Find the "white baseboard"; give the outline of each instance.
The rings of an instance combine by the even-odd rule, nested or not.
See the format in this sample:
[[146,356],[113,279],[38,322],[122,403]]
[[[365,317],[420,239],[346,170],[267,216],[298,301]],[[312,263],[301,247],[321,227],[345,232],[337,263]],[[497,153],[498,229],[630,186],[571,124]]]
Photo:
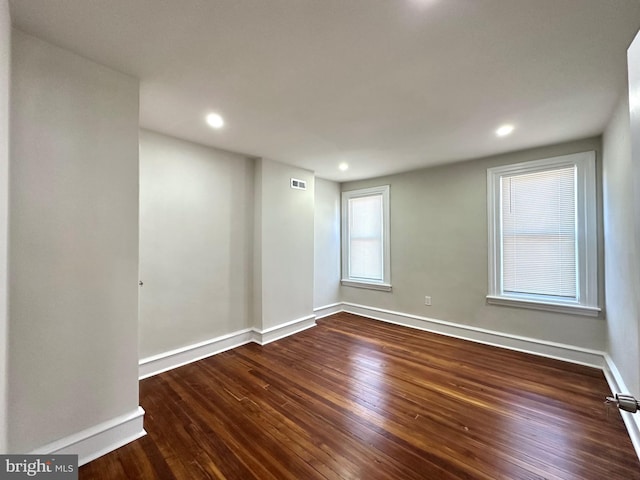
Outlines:
[[335,303],[323,306],[317,307],[313,309],[316,319],[320,319],[334,314],[343,311],[342,305],[341,301],[337,303]]
[[309,328],[316,326],[316,315],[310,315],[262,330],[254,329],[255,337],[253,341],[261,345],[265,345],[269,343],[300,332]]
[[[138,376],[142,379],[245,344],[251,342],[263,345],[315,326],[315,314],[262,330],[245,329],[192,345],[140,360]],[[144,410],[139,406],[136,411],[110,420],[34,450],[31,454],[79,454],[79,465],[83,465],[147,434],[143,427]]]
[[[605,363],[603,367],[603,372],[613,394],[614,393],[628,393],[629,391],[618,369],[609,354],[605,354]],[[630,437],[632,443],[638,457],[640,460],[640,412],[634,414],[621,410],[620,412]]]
[[537,355],[598,368],[602,368],[604,363],[604,352],[532,338],[514,335],[471,326],[465,325],[367,306],[344,302],[342,310],[369,318],[403,326],[409,327],[484,344]]
[[315,326],[315,314],[304,317],[262,330],[251,328],[244,329],[211,339],[152,356],[144,358],[139,361],[139,380],[143,379],[205,358],[252,342],[264,345]]
[[52,454],[77,454],[79,458],[79,467],[95,459],[146,435],[143,425],[144,410],[139,406],[135,411],[107,421],[46,445],[31,452],[31,454],[45,455]]
[[[597,368],[602,370],[613,393],[624,393],[628,392],[620,374],[612,360],[605,352],[501,332],[388,310],[344,302],[314,308],[314,314],[262,330],[254,328],[243,330],[210,340],[145,359],[140,360],[140,378],[142,379],[251,342],[263,345],[300,332],[316,325],[316,320],[342,311],[381,321],[461,339]],[[637,454],[640,459],[640,413],[634,415],[627,412],[621,412],[624,421]],[[106,450],[93,458],[109,451]]]
[[247,328],[218,337],[191,345],[173,350],[157,355],[141,359],[139,362],[139,379],[143,379],[178,367],[245,344],[255,340],[255,334],[253,329]]
[[[612,393],[625,393],[629,391],[612,359],[607,353],[563,344],[487,330],[481,328],[469,326],[371,307],[348,303],[342,303],[342,311],[385,322],[418,329],[462,339],[551,358],[598,368],[602,370]],[[640,413],[632,414],[621,410],[622,417],[637,455],[640,460]]]

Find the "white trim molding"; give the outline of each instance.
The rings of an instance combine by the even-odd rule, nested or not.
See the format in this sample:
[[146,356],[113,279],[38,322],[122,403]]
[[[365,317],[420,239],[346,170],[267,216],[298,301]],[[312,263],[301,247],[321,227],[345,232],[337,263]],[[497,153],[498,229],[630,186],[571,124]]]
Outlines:
[[[342,276],[341,285],[387,291],[391,291],[390,230],[390,185],[382,185],[373,187],[355,190],[343,191],[341,195],[341,247],[342,265],[341,272]],[[381,203],[380,207],[381,223],[379,260],[381,269],[379,278],[355,276],[351,273],[351,254],[352,202],[365,197],[375,198],[380,197]],[[372,236],[374,232],[369,232]]]
[[112,419],[46,445],[29,453],[38,455],[59,454],[77,454],[79,458],[79,467],[95,459],[146,435],[143,425],[144,411],[140,405],[135,411]]
[[307,316],[274,326],[263,330],[253,329],[255,336],[253,341],[261,345],[265,345],[272,342],[283,338],[303,331],[309,328],[316,326],[316,317],[314,314]]
[[518,299],[500,296],[486,295],[487,303],[491,304],[533,309],[538,310],[552,311],[561,313],[597,317],[602,310],[598,307],[592,307],[566,303],[562,304],[554,304],[550,302],[542,302],[527,298],[522,298]]
[[[139,379],[141,380],[217,354],[252,342],[261,345],[265,345],[269,343],[303,331],[316,325],[316,315],[313,314],[262,330],[255,328],[248,328],[234,332],[201,342],[176,349],[156,355],[144,358],[139,361]],[[325,307],[338,307],[337,311],[341,311],[340,304]]]
[[330,304],[318,307],[313,309],[316,319],[320,319],[343,311],[341,301],[336,303]]
[[[487,169],[488,270],[488,302],[493,304],[515,306],[566,313],[595,316],[599,315],[598,298],[598,275],[596,185],[596,151],[583,152],[509,165],[498,166]],[[560,169],[572,169],[574,175],[575,211],[574,238],[575,258],[575,293],[574,298],[552,295],[535,294],[529,291],[512,292],[504,287],[504,249],[503,228],[505,211],[503,203],[503,180],[536,173],[547,173]]]
[[[251,342],[263,345],[316,326],[316,319],[342,312],[350,313],[380,321],[484,344],[601,369],[613,394],[629,392],[611,357],[605,352],[501,332],[373,307],[345,302],[340,302],[314,308],[314,314],[261,330],[254,328],[242,330],[207,341],[140,360],[140,378],[142,379]],[[112,421],[95,427],[96,433],[91,433],[91,429],[37,450],[32,453],[78,453],[79,450],[60,450],[70,445],[74,445],[86,437],[92,437],[112,428],[106,424],[111,422],[116,426],[122,421]],[[634,415],[627,412],[620,411],[636,452],[640,459],[640,413]],[[146,433],[142,428],[143,409],[139,407],[140,425],[132,429],[134,433],[130,439],[118,444],[115,440],[112,447],[93,449],[98,454],[81,454],[80,459],[82,464],[140,437]],[[127,438],[121,434],[119,438]]]
[[[611,390],[612,394],[619,393],[628,393],[629,391],[618,369],[609,354],[604,355],[605,363],[603,367],[603,372]],[[634,414],[620,410],[621,415],[630,437],[632,443],[638,457],[640,460],[640,412]]]
[[344,302],[314,308],[314,314],[303,317],[262,330],[255,328],[241,330],[202,342],[177,349],[140,360],[139,378],[143,379],[251,342],[264,345],[316,326],[316,320],[342,311],[359,315],[372,319],[494,346],[524,352],[602,369],[604,365],[604,352],[553,342],[510,334],[456,323],[362,305]]
[[[372,307],[344,302],[342,306],[342,311],[385,322],[494,346],[597,368],[602,371],[612,393],[625,393],[629,392],[620,373],[608,353],[600,351],[510,334],[439,320]],[[640,412],[633,414],[624,411],[620,411],[623,420],[636,453],[640,460]]]
[[602,368],[604,363],[604,352],[569,345],[516,335],[440,320],[373,307],[349,303],[343,303],[343,311],[390,323],[440,334],[484,344],[556,359],[598,368]]
[[196,361],[243,345],[255,340],[255,333],[253,329],[247,328],[198,343],[173,350],[149,357],[144,358],[139,361],[139,379],[143,379]]
[[373,283],[357,281],[352,280],[348,279],[341,279],[341,286],[347,286],[356,288],[360,288],[376,290],[385,291],[389,292],[392,291],[392,285],[384,283]]

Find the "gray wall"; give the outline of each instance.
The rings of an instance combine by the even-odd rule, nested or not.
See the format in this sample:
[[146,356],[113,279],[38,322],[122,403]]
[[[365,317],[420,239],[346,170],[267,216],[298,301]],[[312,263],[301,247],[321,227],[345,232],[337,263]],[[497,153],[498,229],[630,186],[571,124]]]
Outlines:
[[[600,141],[598,137],[559,145],[534,149],[467,162],[414,171],[381,178],[343,184],[342,191],[390,183],[391,267],[392,293],[341,286],[342,301],[392,310],[506,333],[601,350],[606,347],[606,327],[603,319],[486,304],[488,263],[486,171],[489,167],[596,149],[599,159]],[[432,296],[433,306],[424,306],[424,295]]]
[[341,196],[339,184],[332,181],[316,178],[315,185],[314,234],[314,309],[339,302],[340,298],[339,284],[340,280],[340,206]]
[[[255,308],[256,328],[265,329],[313,314],[314,250],[314,177],[313,172],[265,159],[258,159],[256,167],[256,200],[255,231],[256,237],[254,266],[256,270],[255,295]],[[307,191],[290,189],[290,177],[307,181]]]
[[145,282],[140,291],[140,354],[142,358],[213,338],[252,326],[250,310],[252,275],[253,189],[254,161],[242,156],[206,147],[148,131],[140,133],[140,278]]
[[138,404],[137,358],[138,254],[138,81],[15,30],[12,41],[11,152],[10,174],[9,309],[9,449],[14,452],[26,452],[116,417],[136,411]]
[[7,337],[8,330],[7,305],[7,278],[8,208],[9,174],[8,170],[9,162],[9,106],[10,72],[11,24],[8,0],[0,0],[0,453],[6,452],[7,446]]
[[640,356],[638,341],[638,331],[640,280],[639,260],[635,242],[635,224],[637,220],[634,213],[631,144],[629,126],[629,105],[628,98],[625,94],[619,103],[603,136],[603,175],[604,195],[605,271],[607,323],[609,344],[608,351],[629,388],[636,394],[640,394],[640,380],[639,376]]
[[[313,311],[314,279],[314,178],[311,172],[266,159],[255,160],[148,131],[141,131],[140,136],[140,277],[144,284],[140,291],[140,357],[145,358],[254,326],[261,330],[311,315]],[[290,189],[290,177],[307,180],[307,191]],[[326,182],[335,197],[339,194],[337,183]],[[331,294],[337,302],[337,278]],[[326,247],[337,251],[338,243]]]

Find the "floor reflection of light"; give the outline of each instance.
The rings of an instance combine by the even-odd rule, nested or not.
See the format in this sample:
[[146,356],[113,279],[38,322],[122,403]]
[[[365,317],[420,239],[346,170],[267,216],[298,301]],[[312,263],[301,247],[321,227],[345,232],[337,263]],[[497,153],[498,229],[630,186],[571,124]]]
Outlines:
[[377,438],[376,427],[384,428],[386,421],[384,413],[388,398],[386,375],[386,364],[382,353],[373,349],[369,346],[358,345],[353,347],[348,364],[348,371],[351,379],[348,385],[349,391],[347,397],[351,402],[350,409],[354,414],[372,424],[365,430],[366,434],[363,440],[374,444]]
[[[525,466],[533,467],[529,462],[537,463],[542,462],[542,467],[559,475],[565,475],[569,472],[577,476],[571,478],[580,478],[583,473],[581,465],[572,460],[582,448],[581,441],[587,433],[579,430],[569,413],[563,417],[561,411],[555,411],[555,423],[550,423],[548,418],[538,417],[540,408],[536,402],[529,404],[524,400],[517,409],[505,409],[500,412],[500,424],[495,427],[503,432],[505,445],[517,447],[518,456],[522,458]],[[546,461],[533,460],[542,458],[553,459],[553,464]]]

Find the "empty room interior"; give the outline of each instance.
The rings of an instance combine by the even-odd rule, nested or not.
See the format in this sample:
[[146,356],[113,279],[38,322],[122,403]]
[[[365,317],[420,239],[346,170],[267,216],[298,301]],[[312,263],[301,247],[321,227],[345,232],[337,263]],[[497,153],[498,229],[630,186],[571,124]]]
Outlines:
[[80,479],[640,479],[640,319],[640,2],[627,0],[0,0],[0,455],[77,455]]

